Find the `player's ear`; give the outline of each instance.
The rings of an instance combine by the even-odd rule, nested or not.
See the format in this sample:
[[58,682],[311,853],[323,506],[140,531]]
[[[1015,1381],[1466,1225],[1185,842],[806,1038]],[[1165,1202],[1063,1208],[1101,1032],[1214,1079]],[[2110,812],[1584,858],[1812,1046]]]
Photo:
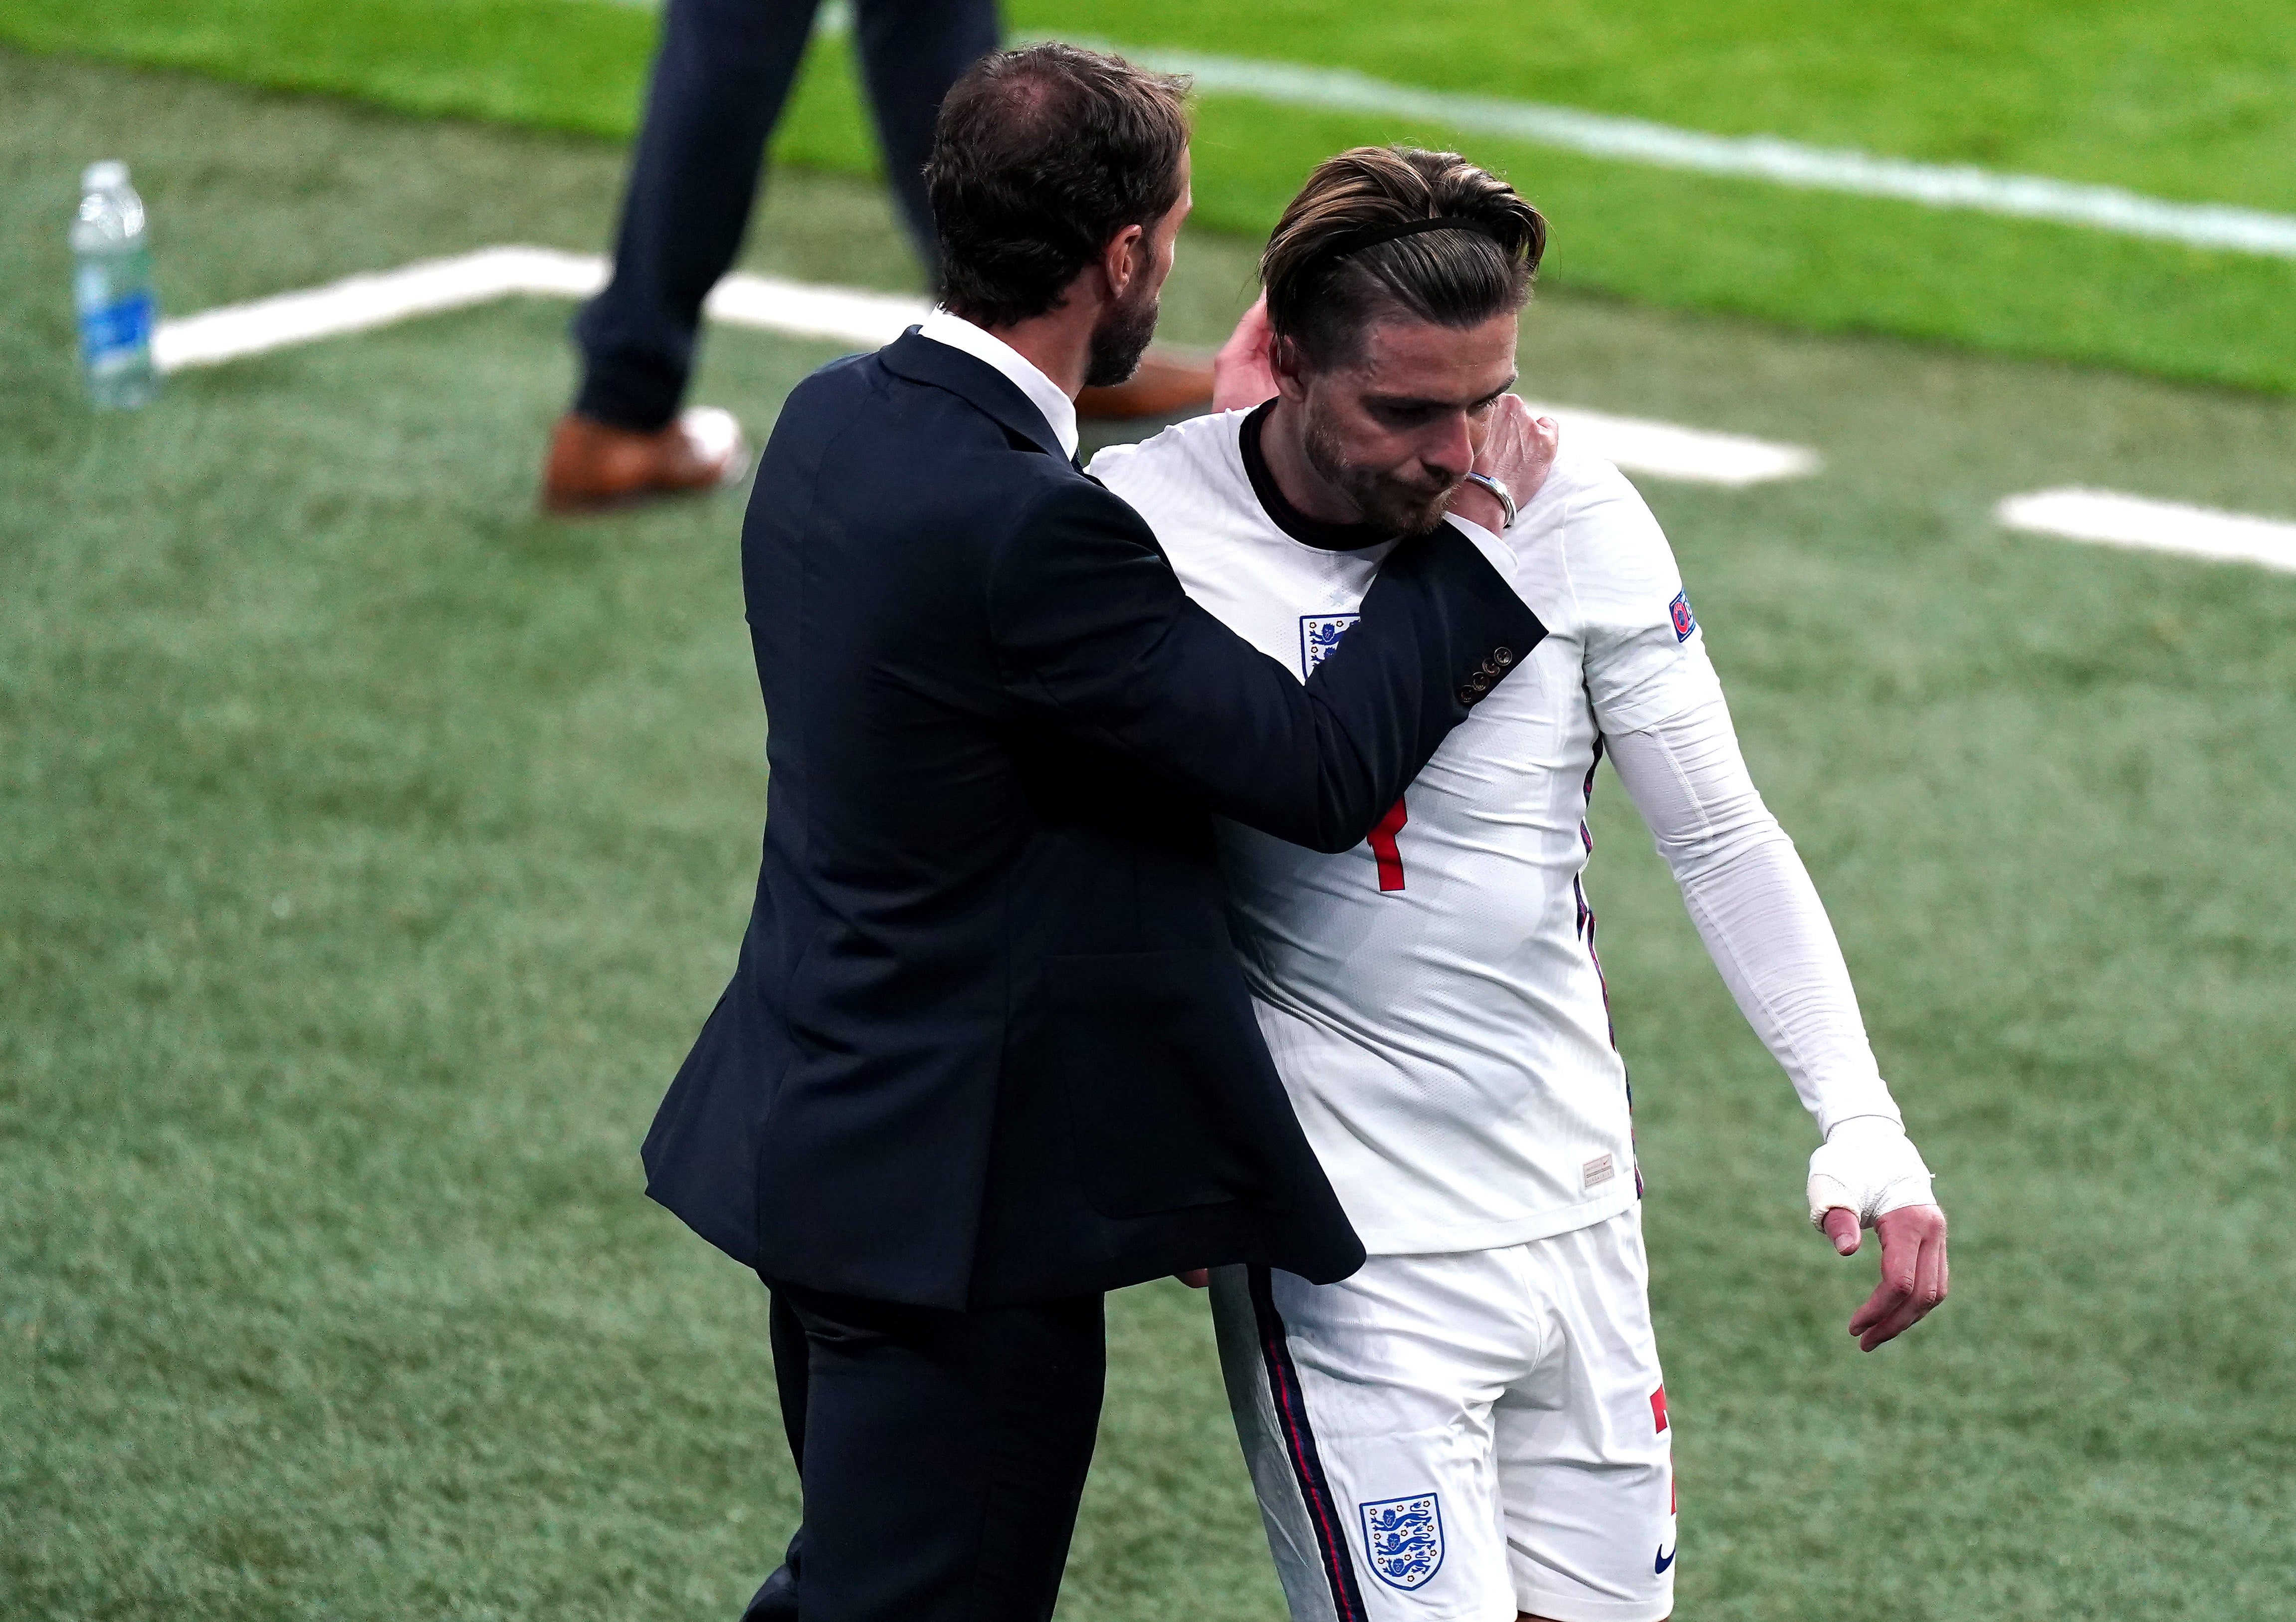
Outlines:
[[1310,368],[1299,345],[1292,338],[1278,334],[1271,337],[1268,348],[1269,366],[1281,394],[1295,399],[1303,398],[1307,391],[1307,375]]

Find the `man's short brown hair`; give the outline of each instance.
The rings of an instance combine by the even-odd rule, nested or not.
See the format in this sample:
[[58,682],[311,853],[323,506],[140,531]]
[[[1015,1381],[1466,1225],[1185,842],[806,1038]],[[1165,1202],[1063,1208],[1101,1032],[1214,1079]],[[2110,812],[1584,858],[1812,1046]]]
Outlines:
[[1007,326],[1055,309],[1070,280],[1128,226],[1151,226],[1179,201],[1188,132],[1185,78],[1147,72],[1117,58],[1061,44],[1046,44],[985,57],[950,90],[940,110],[927,177],[942,259],[942,298],[952,311],[983,326]]
[[[1351,364],[1359,358],[1364,336],[1377,321],[1399,317],[1462,329],[1521,309],[1546,247],[1546,221],[1513,186],[1457,154],[1398,146],[1356,148],[1320,163],[1281,218],[1262,257],[1262,276],[1272,330],[1316,367]],[[1474,228],[1431,230],[1349,250],[1350,243],[1411,222],[1436,218],[1471,220]]]

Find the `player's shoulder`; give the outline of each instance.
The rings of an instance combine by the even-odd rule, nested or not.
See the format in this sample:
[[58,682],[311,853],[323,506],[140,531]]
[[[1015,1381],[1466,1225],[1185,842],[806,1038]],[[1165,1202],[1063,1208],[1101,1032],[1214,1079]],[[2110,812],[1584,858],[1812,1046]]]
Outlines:
[[1595,449],[1577,443],[1565,425],[1552,470],[1510,536],[1523,546],[1562,548],[1574,587],[1583,594],[1592,587],[1629,591],[1678,580],[1678,570],[1665,533],[1637,489],[1615,465]]
[[1523,517],[1554,529],[1567,523],[1594,528],[1654,522],[1638,490],[1615,465],[1595,449],[1580,442],[1566,424],[1562,431],[1554,463],[1537,495],[1524,509]]
[[1095,455],[1088,471],[1110,489],[1136,504],[1155,502],[1185,490],[1201,491],[1215,481],[1243,477],[1240,438],[1242,424],[1250,411],[1242,409],[1206,415],[1174,424],[1144,442],[1107,447]]

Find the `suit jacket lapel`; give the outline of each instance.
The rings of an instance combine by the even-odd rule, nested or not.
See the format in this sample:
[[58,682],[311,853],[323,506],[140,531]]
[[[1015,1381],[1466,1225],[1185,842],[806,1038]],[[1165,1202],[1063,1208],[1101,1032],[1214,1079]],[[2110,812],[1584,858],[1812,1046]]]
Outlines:
[[881,362],[899,375],[945,389],[960,396],[1013,433],[1061,461],[1070,461],[1040,410],[1011,381],[988,364],[964,351],[924,337],[914,326],[878,353]]

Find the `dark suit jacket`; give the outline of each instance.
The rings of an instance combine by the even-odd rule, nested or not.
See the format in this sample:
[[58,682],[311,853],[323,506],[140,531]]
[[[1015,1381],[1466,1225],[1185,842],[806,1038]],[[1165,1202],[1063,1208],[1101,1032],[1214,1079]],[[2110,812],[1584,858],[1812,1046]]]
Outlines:
[[1064,458],[1041,414],[994,367],[913,332],[882,351],[831,364],[792,391],[763,456],[743,533],[744,597],[769,725],[767,815],[758,897],[734,976],[663,1103],[644,1149],[651,1194],[728,1254],[774,1280],[887,1301],[955,1307],[1046,1300],[1119,1287],[1184,1268],[1248,1260],[1327,1282],[1354,1271],[1364,1253],[1297,1124],[1262,1041],[1226,931],[1211,836],[1214,812],[1327,852],[1360,842],[1474,702],[1545,634],[1538,620],[1467,541],[1447,527],[1391,555],[1351,631],[1305,686],[1187,599],[1144,520]]

